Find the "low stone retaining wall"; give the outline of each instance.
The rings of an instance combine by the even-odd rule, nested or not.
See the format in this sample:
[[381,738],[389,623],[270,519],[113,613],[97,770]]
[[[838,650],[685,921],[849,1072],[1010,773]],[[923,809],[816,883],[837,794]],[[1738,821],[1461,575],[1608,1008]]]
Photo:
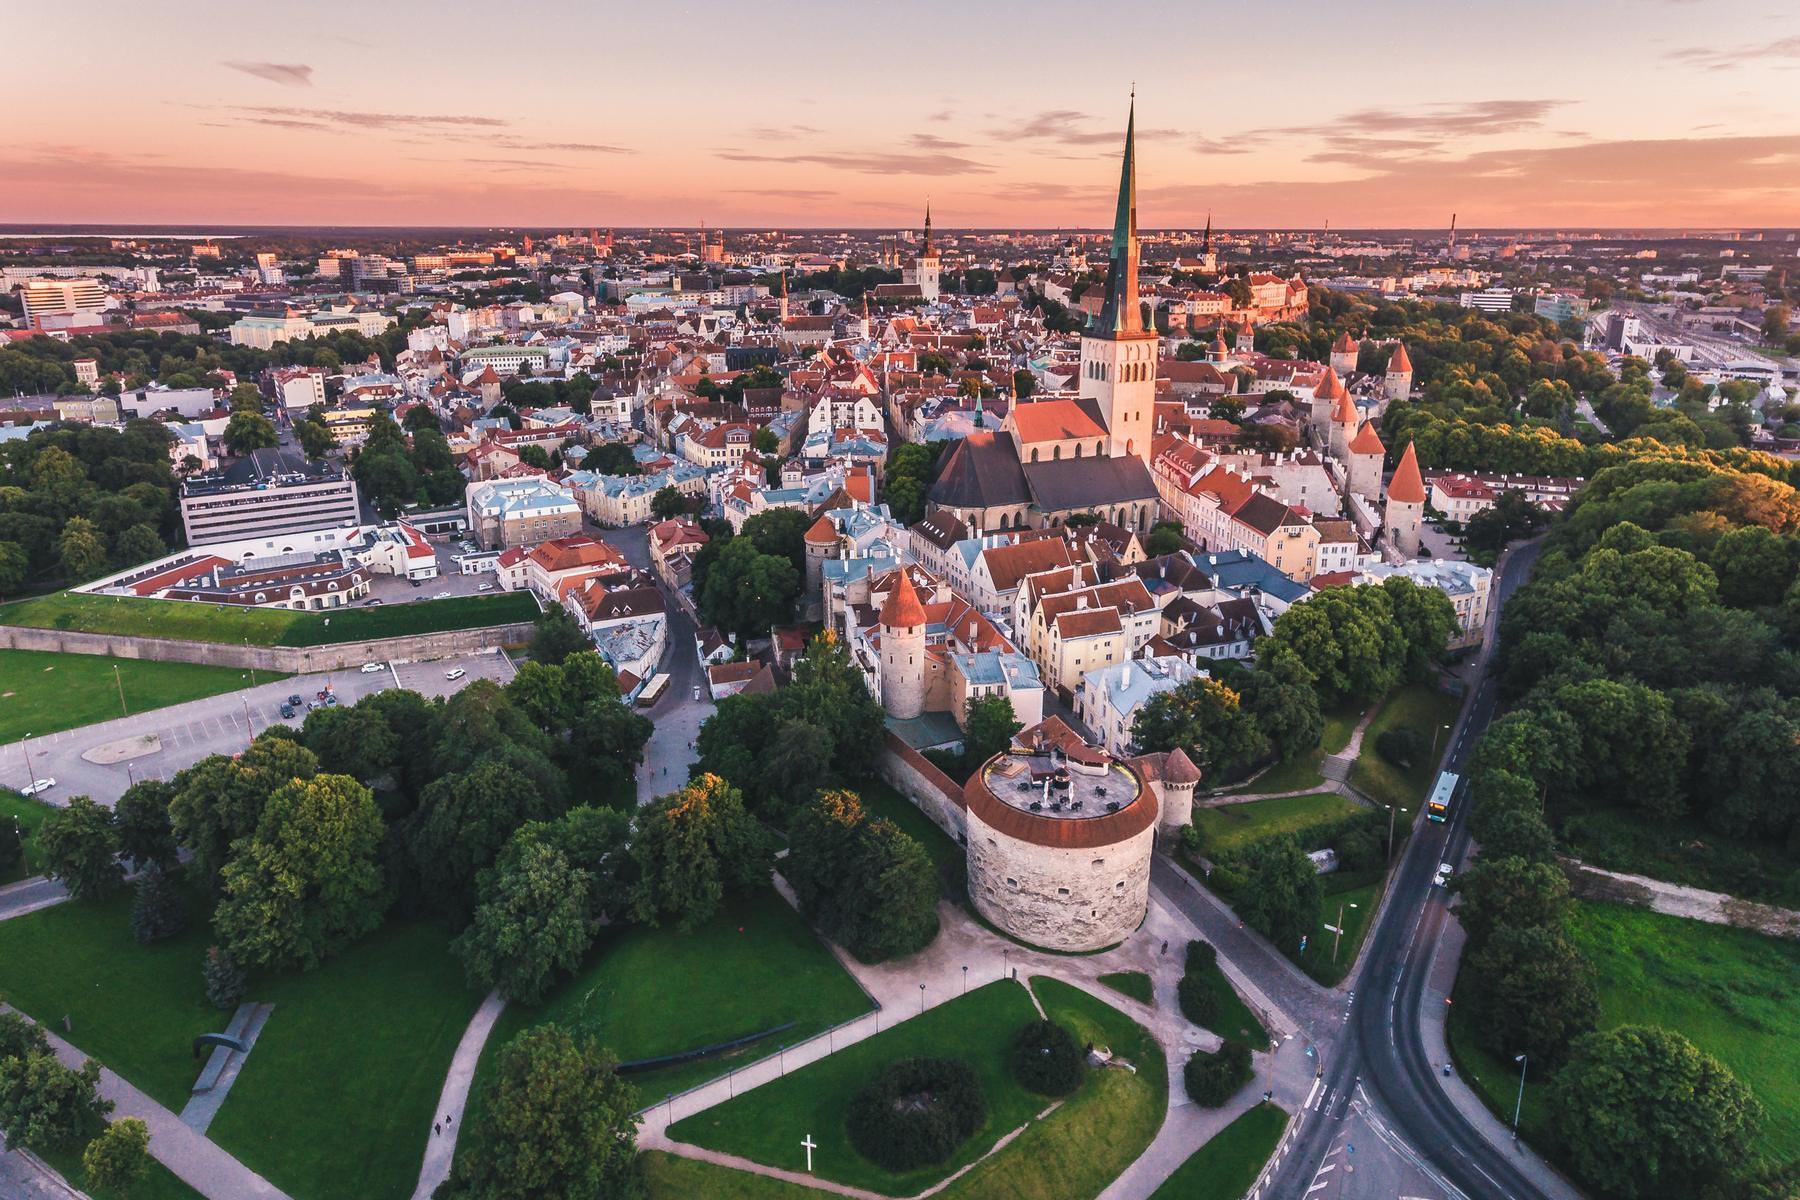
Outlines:
[[1616,873],[1593,867],[1567,857],[1559,857],[1557,864],[1569,880],[1572,893],[1580,898],[1647,908],[1659,913],[1750,930],[1772,936],[1800,939],[1800,912],[1747,901],[1725,894],[1665,882],[1646,877]]
[[354,668],[371,661],[392,662],[420,661],[461,655],[530,641],[535,631],[532,622],[308,647],[266,647],[128,635],[102,634],[16,626],[0,626],[0,646],[10,649],[86,654],[155,661],[180,662],[297,674]]

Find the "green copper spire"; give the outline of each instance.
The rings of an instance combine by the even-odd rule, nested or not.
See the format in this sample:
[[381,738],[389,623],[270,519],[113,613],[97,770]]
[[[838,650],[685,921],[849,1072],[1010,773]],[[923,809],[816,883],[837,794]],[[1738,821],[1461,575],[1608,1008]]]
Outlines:
[[1135,96],[1133,96],[1125,142],[1107,285],[1106,307],[1101,324],[1116,332],[1140,332],[1143,327],[1138,295],[1138,255],[1135,155]]
[[1115,258],[1128,249],[1136,237],[1136,188],[1134,142],[1135,100],[1133,99],[1128,120],[1112,244],[1112,254]]

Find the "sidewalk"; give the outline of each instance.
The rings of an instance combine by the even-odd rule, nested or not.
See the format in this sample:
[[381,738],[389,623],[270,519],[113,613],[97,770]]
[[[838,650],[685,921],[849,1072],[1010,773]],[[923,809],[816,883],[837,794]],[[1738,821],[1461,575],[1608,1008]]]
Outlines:
[[[209,1200],[287,1200],[285,1194],[181,1121],[178,1116],[103,1067],[98,1092],[116,1104],[112,1119],[134,1117],[145,1121],[151,1133],[150,1154]],[[88,1056],[49,1029],[44,1027],[59,1060],[69,1068],[79,1068]]]
[[[457,1138],[474,1074],[488,1037],[506,1002],[497,990],[488,995],[475,1014],[460,1040],[432,1119],[435,1131],[428,1137],[414,1200],[428,1200],[435,1188],[450,1178]],[[441,1133],[437,1132],[439,1122],[446,1124]]]
[[1583,1200],[1583,1195],[1522,1142],[1513,1141],[1511,1128],[1492,1113],[1456,1070],[1448,1077],[1441,1075],[1441,1065],[1450,1061],[1446,1030],[1448,1003],[1466,937],[1460,923],[1447,916],[1440,933],[1421,1000],[1421,1029],[1423,1044],[1434,1065],[1434,1077],[1452,1103],[1490,1145],[1508,1155],[1514,1165],[1547,1195],[1558,1200]]
[[67,887],[57,881],[41,875],[31,877],[0,888],[0,921],[26,914],[68,899]]

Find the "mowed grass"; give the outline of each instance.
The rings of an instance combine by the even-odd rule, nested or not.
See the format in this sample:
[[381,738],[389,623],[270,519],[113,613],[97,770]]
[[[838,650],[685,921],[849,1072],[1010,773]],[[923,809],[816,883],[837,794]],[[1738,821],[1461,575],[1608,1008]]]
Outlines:
[[460,962],[448,951],[449,935],[433,921],[392,921],[312,972],[251,973],[246,999],[276,1006],[207,1136],[292,1196],[315,1200],[404,1200],[415,1188],[437,1101],[458,1042],[483,997],[467,986]]
[[[1009,1045],[1015,1032],[1038,1016],[1023,987],[1009,980],[991,983],[890,1027],[873,1036],[717,1106],[675,1123],[668,1131],[672,1138],[788,1170],[804,1170],[806,1154],[800,1143],[809,1136],[818,1146],[813,1155],[813,1174],[825,1179],[894,1196],[912,1196],[981,1157],[1000,1137],[1021,1126],[1049,1102],[1026,1091],[1011,1078]],[[843,1120],[852,1097],[889,1063],[907,1057],[959,1058],[969,1062],[981,1080],[989,1107],[987,1123],[945,1162],[894,1175],[859,1156],[849,1143]]]
[[[1449,733],[1461,709],[1462,699],[1445,694],[1426,684],[1410,684],[1393,693],[1365,731],[1351,781],[1356,789],[1381,805],[1397,804],[1417,813],[1435,777],[1437,764],[1448,750]],[[1381,758],[1375,750],[1377,740],[1383,731],[1407,725],[1419,733],[1428,748],[1424,756],[1409,769],[1402,769]],[[1437,732],[1435,756],[1431,751],[1434,728]]]
[[1029,982],[1050,1019],[1070,1029],[1078,1043],[1103,1046],[1134,1064],[1135,1073],[1116,1068],[1090,1070],[1082,1087],[1042,1121],[1033,1121],[1020,1137],[945,1190],[950,1197],[1024,1197],[1033,1200],[1092,1200],[1148,1148],[1164,1120],[1168,1099],[1167,1063],[1162,1049],[1148,1031],[1120,1011],[1082,990],[1041,975]]
[[528,593],[515,592],[389,604],[373,607],[353,606],[328,612],[232,608],[199,602],[131,598],[62,592],[0,608],[0,624],[108,634],[134,635],[261,646],[305,647],[532,621],[540,614],[536,603]]
[[1326,781],[1321,772],[1321,764],[1326,752],[1321,747],[1297,754],[1291,761],[1278,762],[1249,781],[1226,789],[1227,794],[1277,794],[1315,789],[1325,786]]
[[[67,653],[0,650],[0,744],[15,742],[27,735],[40,736],[249,687],[250,672],[234,668]],[[24,763],[16,749],[9,754],[0,751],[0,784],[24,784]],[[287,679],[285,674],[257,671],[257,683]]]
[[1273,1104],[1259,1104],[1241,1115],[1197,1150],[1152,1194],[1150,1200],[1235,1200],[1248,1193],[1280,1139],[1288,1121],[1288,1113]]
[[0,991],[13,1006],[61,1032],[65,1015],[72,1020],[66,1039],[175,1112],[183,1108],[202,1065],[191,1057],[191,1039],[199,1033],[223,1031],[232,1015],[214,1008],[205,998],[201,967],[211,938],[203,898],[184,886],[190,925],[183,935],[142,947],[131,938],[128,925],[134,889],[125,885],[99,901],[69,901],[0,922]]
[[639,1157],[650,1200],[820,1200],[823,1193],[816,1189],[747,1171],[730,1168],[662,1151],[646,1150]]
[[729,897],[720,914],[690,933],[636,924],[603,931],[579,973],[553,990],[537,1008],[510,1003],[490,1035],[476,1080],[486,1081],[498,1050],[525,1028],[549,1022],[594,1037],[624,1063],[682,1053],[756,1034],[795,1021],[795,1027],[724,1056],[628,1076],[646,1103],[687,1089],[766,1056],[872,1009],[871,1002],[813,931],[771,886],[746,897]]
[[1132,971],[1102,975],[1098,977],[1098,982],[1128,997],[1148,1006],[1154,1006],[1153,984],[1150,976],[1143,972]]
[[[402,1200],[414,1190],[432,1116],[454,1048],[482,996],[466,988],[460,965],[447,951],[448,935],[430,923],[392,922],[312,972],[251,973],[246,999],[277,1006],[208,1135],[288,1194],[308,1200]],[[140,947],[127,929],[133,889],[125,886],[100,901],[61,904],[0,923],[0,990],[15,1007],[60,1030],[65,1014],[73,1021],[69,1040],[172,1111],[180,1112],[203,1065],[190,1054],[194,1034],[223,1031],[232,1016],[205,999],[201,965],[211,937],[206,899],[186,889],[190,927],[177,938]]]
[[[38,836],[45,817],[55,810],[52,806],[25,795],[0,787],[0,837],[11,839],[18,836],[23,856],[21,862],[9,871],[0,872],[0,886],[42,873]],[[21,783],[24,768],[20,765]]]
[[1209,970],[1213,985],[1220,1002],[1219,1015],[1216,1028],[1210,1030],[1223,1038],[1242,1042],[1255,1050],[1267,1051],[1270,1044],[1266,1030],[1249,1006],[1238,994],[1222,971],[1216,964]]
[[1761,1148],[1784,1161],[1800,1156],[1800,1031],[1800,943],[1619,905],[1578,903],[1570,926],[1576,942],[1595,962],[1599,973],[1603,1029],[1629,1024],[1654,1025],[1676,1031],[1719,1060],[1752,1089],[1765,1110]]
[[143,1200],[202,1200],[203,1194],[197,1191],[152,1157],[142,1178],[131,1185],[128,1194],[90,1183],[81,1160],[87,1142],[78,1145],[54,1150],[38,1151],[39,1155],[67,1181],[93,1200]]
[[1269,837],[1296,833],[1320,824],[1330,823],[1364,810],[1353,802],[1335,793],[1322,792],[1308,795],[1261,800],[1194,809],[1194,819],[1204,838],[1204,852],[1210,855],[1238,849]]
[[[1383,884],[1377,883],[1325,897],[1321,907],[1322,917],[1319,928],[1309,937],[1298,964],[1317,981],[1331,987],[1344,978],[1355,961],[1381,895]],[[1327,925],[1342,929],[1341,936],[1328,929]]]

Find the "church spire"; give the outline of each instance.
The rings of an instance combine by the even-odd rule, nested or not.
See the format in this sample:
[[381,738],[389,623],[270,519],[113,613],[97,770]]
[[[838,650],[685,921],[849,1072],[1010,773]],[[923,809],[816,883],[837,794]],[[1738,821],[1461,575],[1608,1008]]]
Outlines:
[[927,198],[924,227],[923,248],[920,257],[928,259],[931,255],[931,221],[929,197]]
[[1203,253],[1210,253],[1212,249],[1211,240],[1211,216],[1209,210],[1205,231],[1203,243]]
[[1137,231],[1135,151],[1135,98],[1133,98],[1125,141],[1118,198],[1111,247],[1111,259],[1106,288],[1106,299],[1101,324],[1115,332],[1141,332],[1142,326],[1138,289],[1138,267],[1139,253]]

